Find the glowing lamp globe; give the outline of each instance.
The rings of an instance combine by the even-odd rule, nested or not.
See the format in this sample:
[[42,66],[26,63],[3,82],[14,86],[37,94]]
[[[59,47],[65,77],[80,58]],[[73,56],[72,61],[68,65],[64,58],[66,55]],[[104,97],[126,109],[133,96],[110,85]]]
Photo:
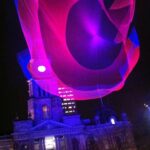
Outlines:
[[38,67],[38,71],[42,73],[46,71],[46,67],[42,65],[41,65],[39,66]]
[[[72,91],[76,100],[80,100],[93,99],[105,96],[115,91],[122,89],[125,83],[127,78],[132,71],[139,59],[139,46],[138,37],[135,28],[131,26],[134,14],[135,6],[135,0],[73,0],[16,0],[16,5],[19,18],[24,36],[27,42],[31,60],[28,63],[28,69],[33,79],[36,79],[37,84],[43,89],[52,94],[58,95],[58,90],[52,90],[60,87],[64,87]],[[41,60],[47,60],[44,62]],[[40,66],[39,64],[45,64]],[[38,71],[36,70],[38,65]]]
[[112,117],[111,119],[110,117],[110,123],[113,125],[117,124],[116,123],[116,119]]

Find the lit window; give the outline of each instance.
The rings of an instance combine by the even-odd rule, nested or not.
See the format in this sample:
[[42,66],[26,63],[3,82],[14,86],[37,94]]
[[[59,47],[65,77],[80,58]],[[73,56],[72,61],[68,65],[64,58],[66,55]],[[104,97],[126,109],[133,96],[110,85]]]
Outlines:
[[45,137],[45,146],[46,150],[55,150],[56,149],[56,145],[55,138],[54,136],[48,136],[50,137]]
[[43,105],[42,108],[43,112],[47,112],[48,110],[48,109],[47,105]]
[[48,117],[48,112],[49,110],[47,105],[43,105],[42,108],[43,115],[43,119],[47,119]]

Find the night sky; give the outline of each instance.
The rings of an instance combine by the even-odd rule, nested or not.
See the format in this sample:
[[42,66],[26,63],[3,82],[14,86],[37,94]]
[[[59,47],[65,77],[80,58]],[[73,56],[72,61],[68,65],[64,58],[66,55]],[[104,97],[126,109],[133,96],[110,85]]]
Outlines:
[[[28,97],[26,80],[20,68],[16,58],[16,54],[27,47],[26,43],[23,36],[17,16],[13,0],[0,0],[0,34],[1,38],[0,43],[0,63],[1,67],[0,76],[1,81],[0,84],[1,88],[0,93],[0,112],[1,116],[0,127],[0,135],[9,134],[12,130],[12,123],[17,116],[21,119],[27,119],[27,101]],[[140,60],[127,80],[124,88],[120,91],[107,96],[103,99],[104,105],[111,105],[118,114],[122,112],[126,112],[129,118],[133,123],[137,121],[144,113],[145,109],[143,106],[144,103],[150,104],[150,20],[150,1],[137,0],[136,7],[134,22],[138,33],[141,46],[140,54],[141,52]],[[83,117],[86,114],[90,114],[95,110],[91,108],[91,106],[95,107],[97,106],[97,101],[86,101],[78,103],[79,112],[81,112]]]

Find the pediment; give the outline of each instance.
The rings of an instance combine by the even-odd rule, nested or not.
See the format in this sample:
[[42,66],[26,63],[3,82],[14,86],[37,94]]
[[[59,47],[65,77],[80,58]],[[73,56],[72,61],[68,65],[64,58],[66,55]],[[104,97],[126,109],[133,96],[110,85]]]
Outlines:
[[33,127],[31,130],[32,131],[47,130],[49,130],[61,128],[68,128],[72,127],[63,123],[51,120],[47,120]]

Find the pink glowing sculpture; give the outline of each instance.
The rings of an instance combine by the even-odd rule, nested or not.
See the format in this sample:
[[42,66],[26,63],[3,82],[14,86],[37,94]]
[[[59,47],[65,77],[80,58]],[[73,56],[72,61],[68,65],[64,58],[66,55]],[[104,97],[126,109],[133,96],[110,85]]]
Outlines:
[[28,64],[28,68],[32,76],[41,88],[53,94],[58,95],[58,87],[66,87],[72,91],[76,100],[94,99],[99,97],[103,97],[114,91],[120,90],[123,86],[128,76],[138,61],[139,55],[139,45],[136,32],[134,28],[131,28],[131,24],[134,14],[135,0],[57,0],[18,0],[16,5],[21,25],[29,50],[31,58],[30,62]]

